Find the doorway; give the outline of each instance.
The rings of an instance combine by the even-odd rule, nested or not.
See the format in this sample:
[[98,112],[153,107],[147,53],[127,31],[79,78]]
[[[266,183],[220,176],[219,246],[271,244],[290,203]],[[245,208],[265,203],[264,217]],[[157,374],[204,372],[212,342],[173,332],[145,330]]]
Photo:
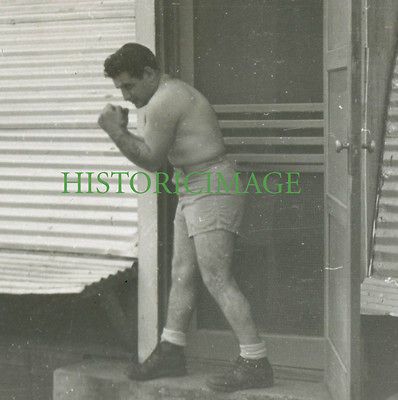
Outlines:
[[[323,8],[321,0],[302,0],[291,2],[270,1],[190,0],[172,4],[173,29],[171,51],[175,61],[174,72],[182,79],[193,85],[207,97],[217,112],[229,155],[246,180],[253,171],[259,182],[269,171],[279,171],[282,175],[289,171],[299,173],[301,193],[294,195],[251,194],[240,236],[237,240],[234,259],[234,271],[239,285],[251,303],[253,315],[268,346],[270,360],[288,374],[305,373],[319,377],[323,368],[323,247],[323,76],[322,30]],[[189,352],[190,357],[219,361],[228,360],[236,354],[237,346],[226,322],[208,293],[203,286],[191,334]],[[279,181],[275,179],[271,183],[275,189]]]

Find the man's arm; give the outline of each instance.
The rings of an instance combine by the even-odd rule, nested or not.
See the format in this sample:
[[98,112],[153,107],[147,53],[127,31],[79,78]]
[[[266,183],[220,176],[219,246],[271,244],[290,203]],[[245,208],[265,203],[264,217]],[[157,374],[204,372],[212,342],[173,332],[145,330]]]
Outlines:
[[176,127],[179,118],[180,110],[174,99],[168,98],[167,93],[159,96],[154,101],[147,105],[146,116],[146,123],[144,127],[143,138],[133,134],[127,130],[127,118],[126,111],[120,107],[115,107],[111,105],[107,105],[104,109],[98,121],[101,128],[105,130],[124,155],[131,161],[138,166],[151,171],[157,171],[166,159],[170,147],[174,140]]
[[160,167],[155,164],[151,156],[151,152],[144,139],[132,133],[126,128],[121,130],[120,135],[110,135],[112,139],[122,153],[132,162],[136,165],[149,171],[156,171]]

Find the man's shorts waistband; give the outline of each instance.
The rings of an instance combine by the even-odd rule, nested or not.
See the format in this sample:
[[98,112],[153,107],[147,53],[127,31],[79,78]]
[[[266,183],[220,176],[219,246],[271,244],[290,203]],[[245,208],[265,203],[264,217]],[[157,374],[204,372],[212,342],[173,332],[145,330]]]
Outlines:
[[185,166],[179,167],[174,167],[175,172],[177,169],[181,174],[186,175],[190,173],[195,172],[205,171],[209,169],[212,165],[220,163],[228,160],[225,153],[223,154],[218,156],[212,159],[202,163]]

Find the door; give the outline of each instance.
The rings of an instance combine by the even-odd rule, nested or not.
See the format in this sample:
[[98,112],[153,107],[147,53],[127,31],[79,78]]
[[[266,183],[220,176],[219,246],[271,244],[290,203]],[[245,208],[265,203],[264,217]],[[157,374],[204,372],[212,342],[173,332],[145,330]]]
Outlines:
[[[248,0],[231,1],[227,0],[171,1],[173,22],[164,25],[173,26],[174,48],[168,52],[176,59],[174,71],[180,78],[195,86],[209,99],[218,115],[228,153],[246,179],[252,170],[260,183],[269,171],[295,171],[300,173],[303,195],[251,195],[241,234],[236,243],[234,270],[238,283],[251,304],[254,317],[266,342],[271,361],[286,372],[297,374],[307,373],[319,375],[324,363],[323,316],[323,132],[322,25],[323,17],[322,0],[301,0],[292,2]],[[237,354],[237,345],[224,319],[205,289],[201,293],[188,348],[190,357],[226,360]],[[273,190],[278,182],[272,181]]]
[[361,82],[360,70],[361,46],[361,2],[346,0],[324,0],[324,74],[325,128],[325,329],[326,349],[325,380],[334,399],[343,400],[351,400],[360,399],[360,282],[361,228],[360,224],[361,202],[360,194]]

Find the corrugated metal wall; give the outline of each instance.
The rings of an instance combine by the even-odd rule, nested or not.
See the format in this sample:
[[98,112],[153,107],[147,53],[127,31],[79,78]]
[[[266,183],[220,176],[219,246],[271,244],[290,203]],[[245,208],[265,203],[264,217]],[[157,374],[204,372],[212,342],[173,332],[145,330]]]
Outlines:
[[382,178],[379,201],[378,217],[376,225],[373,267],[375,273],[385,277],[390,277],[396,279],[398,284],[398,54],[397,56],[391,84],[391,90],[390,99],[388,107],[388,117],[384,142],[384,147],[382,171]]
[[384,140],[384,149],[382,155],[381,175],[379,185],[377,217],[375,224],[373,250],[371,269],[371,276],[364,280],[361,290],[361,303],[362,313],[398,316],[398,53],[396,53],[395,66],[392,77],[385,135]]
[[[86,171],[134,171],[134,167],[119,151],[110,139],[97,125],[98,114],[108,101],[118,105],[122,100],[119,91],[114,88],[111,80],[103,77],[103,60],[127,41],[135,41],[134,0],[51,0],[2,0],[0,4],[0,244],[0,249],[16,249],[117,256],[130,258],[135,256],[137,225],[137,198],[125,184],[125,194],[117,193],[116,177],[108,194],[95,194],[96,184],[94,179],[92,194],[63,194],[63,172]],[[135,111],[129,114],[131,126],[136,124]]]

